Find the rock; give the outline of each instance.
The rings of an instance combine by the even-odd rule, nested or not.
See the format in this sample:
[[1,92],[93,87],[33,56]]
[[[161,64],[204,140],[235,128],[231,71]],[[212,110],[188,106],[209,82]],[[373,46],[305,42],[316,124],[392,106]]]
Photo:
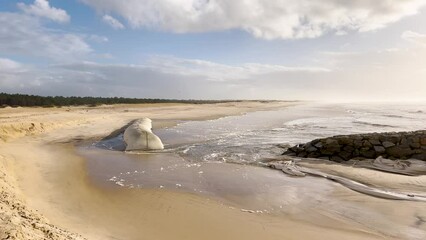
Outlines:
[[298,155],[294,152],[290,151],[287,151],[283,153],[283,155],[292,156],[296,156]]
[[358,148],[362,147],[363,143],[362,140],[354,140],[353,146],[356,148]]
[[399,143],[399,145],[409,146],[409,142],[406,137],[402,137]]
[[381,154],[386,152],[386,149],[382,146],[374,146],[374,149],[377,153]]
[[370,148],[373,146],[368,140],[364,140],[363,143],[363,147]]
[[381,145],[381,142],[377,139],[371,139],[367,140],[373,145],[376,146]]
[[326,146],[325,144],[322,150],[321,148],[321,153],[327,155],[331,155],[339,151],[340,151],[341,145],[339,145],[338,141],[337,141],[333,139],[327,139],[326,142]]
[[314,152],[315,152],[319,149],[315,148],[317,147],[311,146],[305,150],[309,153]]
[[352,156],[352,153],[350,152],[343,151],[339,153],[338,156],[347,161],[348,160],[350,160]]
[[401,159],[405,159],[409,158],[409,156],[415,153],[411,148],[402,147],[398,146],[394,146],[386,149],[386,153],[391,157],[399,158]]
[[412,158],[421,160],[426,161],[426,153],[422,153],[420,154],[414,154],[412,157]]
[[367,148],[361,148],[359,152],[360,152],[360,156],[370,159],[372,159],[376,157],[376,152],[374,150]]
[[294,151],[292,152],[298,153],[304,150],[303,149],[302,147],[295,146],[288,149],[292,151]]
[[297,154],[298,157],[302,157],[303,158],[307,157],[307,153],[305,152],[301,152]]
[[420,137],[416,136],[413,136],[411,139],[413,143],[420,143]]
[[307,157],[310,158],[317,158],[321,156],[322,155],[318,152],[311,152],[313,153],[309,153]]
[[345,160],[338,156],[332,156],[330,159],[330,160],[335,162],[339,162],[339,163],[344,161]]
[[328,145],[338,145],[339,144],[338,141],[332,138],[329,138],[325,140],[325,144]]
[[410,143],[410,147],[413,148],[420,148],[421,147],[420,143],[416,142],[418,143],[415,142],[411,142],[413,143]]
[[341,145],[352,145],[354,141],[350,136],[342,136],[338,138],[337,139],[338,143]]
[[395,144],[399,142],[401,136],[397,134],[387,133],[385,133],[379,136],[379,140],[382,142],[390,142]]
[[383,147],[387,148],[395,146],[395,144],[391,142],[387,141],[385,141],[382,143]]
[[317,148],[322,148],[323,146],[324,145],[320,142],[316,143],[314,146]]
[[344,151],[352,153],[355,149],[354,147],[347,145],[348,146],[344,146],[343,149]]
[[302,144],[297,145],[288,149],[284,154],[293,156],[314,158],[331,159],[336,162],[341,161],[346,161],[357,158],[368,159],[373,159],[377,156],[382,156],[391,159],[406,159],[415,156],[418,158],[423,159],[426,152],[426,145],[422,145],[426,142],[426,131],[415,131],[417,132],[383,133],[344,135],[327,138],[318,139]]

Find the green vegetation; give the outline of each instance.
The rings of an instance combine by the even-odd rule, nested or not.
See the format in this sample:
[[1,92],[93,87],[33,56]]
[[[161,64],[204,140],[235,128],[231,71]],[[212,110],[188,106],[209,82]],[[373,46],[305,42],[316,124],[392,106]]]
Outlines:
[[152,103],[180,103],[203,104],[210,103],[231,102],[229,101],[197,100],[187,100],[165,99],[145,99],[133,98],[111,97],[112,98],[104,97],[78,97],[74,96],[70,97],[56,96],[40,96],[20,94],[14,94],[0,93],[0,107],[5,107],[7,106],[16,107],[20,106],[24,107],[32,107],[36,106],[45,107],[76,106],[87,105],[93,107],[103,104],[129,104]]

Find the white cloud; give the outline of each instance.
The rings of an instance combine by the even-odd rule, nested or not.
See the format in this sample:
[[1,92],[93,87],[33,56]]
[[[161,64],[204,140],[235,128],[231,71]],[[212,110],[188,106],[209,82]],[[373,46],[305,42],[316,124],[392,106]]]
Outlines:
[[[276,81],[281,82],[278,87],[295,77],[300,78],[315,75],[328,74],[329,70],[321,68],[301,67],[290,67],[278,65],[248,64],[233,66],[195,59],[184,59],[173,57],[157,56],[142,65],[120,64],[103,64],[91,62],[80,62],[68,64],[58,64],[42,69],[33,69],[25,74],[14,75],[12,84],[10,78],[8,84],[0,82],[0,86],[4,91],[13,92],[17,91],[34,94],[55,95],[92,95],[96,96],[108,94],[112,96],[121,96],[163,98],[190,98],[207,99],[230,98],[279,98],[281,97],[266,94],[262,88],[270,89],[275,87],[270,85],[269,81]],[[248,95],[249,89],[253,89],[257,85],[265,85],[252,95]],[[257,81],[265,82],[261,84]]]
[[4,73],[9,72],[14,72],[21,71],[22,65],[19,63],[9,59],[5,58],[0,58],[0,71]]
[[104,15],[102,19],[102,20],[113,28],[116,29],[123,29],[125,28],[123,24],[119,21],[113,17],[109,15]]
[[390,24],[398,21],[403,17],[416,14],[420,8],[426,5],[426,0],[406,0],[402,1],[382,0],[371,0],[348,1],[324,0],[320,1],[304,0],[199,0],[130,0],[126,1],[116,0],[79,0],[104,13],[114,13],[121,16],[128,21],[131,26],[157,29],[179,33],[217,31],[233,29],[242,29],[257,37],[266,39],[313,38],[320,36],[327,32],[335,32],[339,34],[351,30],[363,32],[383,28]]
[[0,58],[0,86],[1,92],[9,90],[9,89],[13,89],[12,93],[13,92],[19,92],[21,87],[31,87],[33,84],[35,79],[40,74],[35,73],[34,69],[29,66],[20,63],[6,58]]
[[109,39],[107,37],[93,34],[91,35],[89,35],[88,38],[89,40],[99,43],[104,43],[109,41]]
[[0,12],[0,52],[7,54],[14,54],[24,56],[31,56],[42,57],[56,60],[67,61],[83,57],[92,52],[91,48],[85,41],[85,36],[78,35],[46,28],[39,22],[37,18],[21,14]]
[[423,62],[426,55],[426,48],[412,48],[395,51],[378,51],[354,53],[347,52],[337,53],[328,52],[319,54],[319,59],[324,65],[298,67],[250,63],[237,65],[228,65],[202,60],[160,56],[156,56],[142,65],[120,64],[106,64],[90,62],[81,62],[52,65],[41,69],[36,69],[8,60],[0,61],[0,70],[4,64],[16,72],[22,68],[19,73],[10,74],[11,70],[0,71],[0,87],[3,91],[50,95],[77,95],[167,98],[222,99],[295,99],[328,100],[426,100],[424,93],[426,86],[426,73]]
[[318,67],[291,67],[279,65],[273,65],[253,63],[248,63],[234,66],[221,64],[203,60],[193,59],[185,59],[173,57],[157,56],[150,59],[148,63],[150,68],[166,73],[177,74],[184,76],[203,76],[203,79],[214,81],[223,81],[249,79],[255,77],[269,74],[290,73],[322,73],[329,72],[329,69]]
[[426,46],[426,34],[421,34],[416,32],[410,31],[405,31],[401,36],[404,40],[421,45]]
[[47,18],[54,21],[62,23],[65,23],[70,21],[70,17],[65,10],[53,7],[50,6],[48,1],[46,0],[35,0],[33,4],[31,5],[27,5],[23,3],[19,3],[17,4],[20,9],[27,14],[34,15],[34,16]]

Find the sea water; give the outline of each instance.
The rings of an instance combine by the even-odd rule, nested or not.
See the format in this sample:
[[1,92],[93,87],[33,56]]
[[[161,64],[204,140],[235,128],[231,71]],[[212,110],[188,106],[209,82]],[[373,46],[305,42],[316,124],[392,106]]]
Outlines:
[[[412,131],[426,128],[426,104],[330,104],[308,103],[281,109],[264,111],[252,112],[243,115],[224,117],[216,120],[200,121],[187,121],[170,128],[152,130],[163,140],[166,150],[157,152],[123,152],[125,146],[121,135],[114,138],[94,143],[92,146],[82,148],[81,154],[92,154],[88,159],[89,174],[99,182],[111,181],[120,186],[159,188],[178,188],[193,191],[206,191],[197,183],[208,174],[203,168],[222,163],[237,165],[216,166],[213,168],[238,169],[248,166],[260,166],[264,160],[276,158],[285,151],[286,147],[324,137],[348,134],[378,132],[405,131]],[[160,178],[154,176],[164,176]]]

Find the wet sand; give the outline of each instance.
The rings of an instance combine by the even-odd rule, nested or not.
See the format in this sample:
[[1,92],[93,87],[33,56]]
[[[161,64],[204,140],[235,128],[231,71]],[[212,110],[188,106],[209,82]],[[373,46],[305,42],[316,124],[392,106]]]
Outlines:
[[[233,166],[243,172],[249,172],[251,176],[261,176],[283,181],[272,187],[286,188],[288,205],[286,211],[278,213],[252,213],[252,208],[256,210],[258,202],[253,194],[241,192],[233,192],[236,188],[230,188],[229,192],[223,191],[225,198],[168,189],[154,189],[120,188],[102,185],[92,180],[87,171],[87,160],[79,155],[72,144],[85,139],[106,136],[136,117],[151,117],[168,126],[180,120],[212,118],[254,110],[262,110],[262,103],[250,103],[240,105],[237,103],[233,105],[220,105],[212,112],[212,105],[197,106],[185,105],[132,108],[92,109],[55,110],[51,112],[41,109],[39,113],[35,110],[20,109],[14,114],[2,113],[2,139],[8,140],[1,143],[0,152],[4,174],[9,176],[1,180],[1,186],[14,185],[7,191],[16,191],[16,195],[29,209],[36,210],[55,226],[68,231],[58,231],[58,237],[49,237],[48,232],[41,236],[31,235],[39,232],[37,228],[31,229],[32,225],[22,230],[26,235],[23,239],[78,239],[71,233],[77,233],[88,239],[344,239],[390,239],[400,233],[391,234],[368,227],[369,222],[361,222],[365,219],[351,216],[358,211],[348,211],[343,200],[362,201],[371,201],[371,197],[356,194],[336,184],[319,181],[319,186],[328,186],[323,189],[319,188],[311,194],[326,197],[309,199],[309,194],[303,194],[295,187],[287,189],[286,184],[301,187],[305,186],[307,193],[311,192],[309,184],[315,183],[319,179],[309,178],[305,182],[290,178],[263,168],[248,166]],[[336,210],[339,214],[332,214],[324,209],[315,207],[320,203],[321,206],[343,204]],[[2,197],[2,211],[15,211]],[[211,181],[216,181],[219,174],[224,171],[222,164],[211,177]],[[229,179],[223,179],[223,186],[237,179],[227,175]],[[409,229],[416,237],[416,229],[425,227],[420,224]],[[11,225],[2,218],[1,229],[5,229]],[[273,191],[266,192],[271,198],[276,197]],[[388,202],[392,207],[402,202]],[[277,107],[272,104],[265,108]],[[237,189],[243,189],[240,183]],[[335,198],[339,201],[328,201]],[[282,103],[281,107],[289,104]],[[229,199],[228,203],[222,199]]]
[[[289,239],[314,238],[319,232],[326,231],[327,239],[376,239],[375,235],[362,232],[361,228],[355,228],[342,224],[335,228],[326,228],[310,223],[281,216],[243,212],[238,207],[223,204],[217,201],[198,195],[161,190],[139,189],[124,189],[100,188],[89,181],[87,177],[84,160],[74,155],[72,147],[59,148],[51,146],[41,148],[37,145],[31,146],[26,145],[27,149],[44,159],[43,163],[34,165],[29,162],[20,162],[20,170],[25,168],[25,176],[32,175],[31,179],[18,174],[21,179],[21,185],[28,198],[27,202],[31,208],[36,208],[56,224],[72,231],[76,231],[89,239],[233,239],[237,238],[256,239],[264,238],[271,239]],[[16,154],[18,159],[29,159],[27,154]],[[15,145],[17,151],[22,146]]]

